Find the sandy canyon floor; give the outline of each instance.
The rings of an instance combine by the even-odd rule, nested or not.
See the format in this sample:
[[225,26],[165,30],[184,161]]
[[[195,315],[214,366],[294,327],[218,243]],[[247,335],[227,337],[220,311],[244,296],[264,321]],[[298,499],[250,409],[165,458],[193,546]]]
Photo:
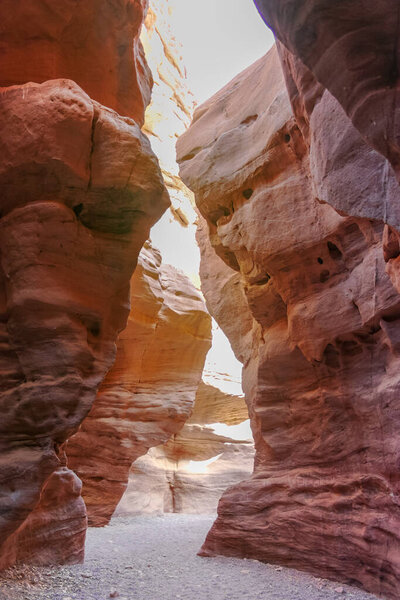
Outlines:
[[111,598],[122,600],[279,600],[331,600],[343,598],[355,600],[371,600],[376,597],[354,588],[314,577],[304,573],[251,560],[242,560],[227,558],[203,558],[196,555],[215,516],[173,515],[155,517],[116,518],[105,528],[89,528],[86,549],[86,560],[84,565],[56,568],[13,568],[0,576],[0,600],[105,600]]

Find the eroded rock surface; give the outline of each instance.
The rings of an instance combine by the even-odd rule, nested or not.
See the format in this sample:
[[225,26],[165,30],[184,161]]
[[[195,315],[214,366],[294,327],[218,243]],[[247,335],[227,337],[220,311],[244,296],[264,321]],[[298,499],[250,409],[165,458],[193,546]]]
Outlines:
[[138,265],[131,281],[131,310],[126,328],[119,336],[115,363],[104,380],[91,411],[78,432],[68,443],[67,451],[69,464],[83,481],[83,496],[88,509],[89,525],[100,526],[108,523],[126,488],[131,464],[151,447],[164,443],[181,429],[191,413],[207,352],[211,343],[211,319],[206,310],[201,295],[184,275],[171,266],[161,264],[161,254],[147,243],[139,256]]
[[53,79],[63,78],[75,81],[91,98],[115,110],[122,115],[134,118],[139,124],[143,124],[145,109],[150,99],[151,89],[151,74],[145,60],[142,46],[139,37],[140,29],[149,0],[65,0],[55,3],[51,0],[43,0],[18,4],[11,0],[2,0],[0,12],[0,86],[22,85],[29,81],[40,83]]
[[400,4],[391,0],[384,0],[366,5],[362,0],[346,0],[339,3],[326,0],[254,0],[264,19],[284,45],[307,66],[323,86],[330,91],[339,102],[353,123],[368,143],[389,160],[399,176],[400,159],[399,80],[400,43],[399,28]]
[[247,407],[243,397],[225,393],[217,387],[207,384],[202,381],[199,385],[192,414],[179,433],[173,436],[165,445],[154,448],[132,465],[128,488],[116,511],[116,515],[150,514],[167,512],[201,514],[209,514],[216,511],[218,501],[224,491],[230,486],[239,482],[253,471],[254,448],[251,433],[248,427],[248,418]]
[[[0,221],[0,336],[1,405],[0,454],[0,568],[18,561],[42,563],[82,561],[86,519],[78,478],[66,467],[63,443],[74,433],[90,409],[98,387],[115,357],[115,339],[125,325],[129,310],[129,282],[140,250],[153,223],[160,217],[169,203],[156,158],[140,128],[145,100],[140,89],[128,88],[139,103],[135,108],[125,110],[117,86],[111,85],[104,98],[99,91],[105,80],[92,72],[80,42],[89,23],[86,39],[92,63],[105,49],[104,64],[98,65],[102,73],[108,64],[115,77],[107,52],[118,54],[118,34],[131,46],[126,51],[127,65],[132,72],[140,56],[131,51],[137,37],[144,6],[141,2],[95,3],[51,3],[44,1],[33,3],[2,3],[0,11],[1,35],[0,142],[0,178],[2,190]],[[95,100],[101,100],[136,118],[123,117]],[[103,44],[91,45],[100,21]],[[96,27],[92,20],[94,8],[100,8]],[[74,77],[85,90],[71,79],[53,79],[60,76]],[[68,39],[64,37],[64,27],[69,27]],[[107,39],[113,38],[112,51]],[[114,27],[116,18],[122,28]]]
[[[251,479],[229,489],[220,500],[217,519],[202,549],[202,554],[241,556],[276,562],[356,584],[394,598],[399,595],[399,549],[400,525],[398,459],[400,450],[397,401],[399,386],[398,338],[400,330],[400,298],[385,271],[382,246],[381,205],[387,201],[386,190],[376,182],[395,178],[386,161],[362,140],[334,97],[304,72],[293,114],[276,49],[271,51],[196,110],[191,128],[177,143],[182,178],[196,194],[196,202],[206,222],[199,231],[203,255],[201,275],[208,308],[228,336],[237,357],[244,363],[243,380],[256,447],[255,471]],[[389,211],[400,198],[392,180]]]

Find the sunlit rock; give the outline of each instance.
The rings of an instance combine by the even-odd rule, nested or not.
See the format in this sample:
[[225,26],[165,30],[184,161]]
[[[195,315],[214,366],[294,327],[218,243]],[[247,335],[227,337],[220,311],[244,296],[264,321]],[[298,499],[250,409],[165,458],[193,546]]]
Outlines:
[[[77,434],[70,439],[67,447],[68,463],[83,481],[83,496],[87,507],[89,524],[99,527],[108,523],[126,488],[131,464],[151,447],[164,443],[181,429],[191,413],[208,349],[211,343],[211,319],[206,310],[202,297],[186,276],[171,266],[161,264],[161,254],[147,243],[139,256],[138,265],[131,281],[131,308],[126,329],[119,335],[115,362],[101,386],[92,409]],[[141,490],[146,497],[147,491]]]
[[254,447],[248,417],[247,408],[243,396],[230,395],[213,386],[201,382],[197,390],[193,413],[180,432],[173,436],[165,445],[154,448],[132,466],[128,488],[116,511],[116,515],[149,514],[171,512],[193,513],[198,514],[216,512],[218,500],[226,489],[252,473],[254,458]]
[[171,207],[152,229],[151,238],[154,246],[160,249],[165,263],[172,264],[186,273],[197,286],[199,286],[198,273],[200,258],[198,249],[195,242],[195,223],[197,216],[193,207],[194,203],[193,194],[184,184],[179,176],[175,146],[177,139],[189,126],[195,105],[195,101],[188,84],[184,62],[182,58],[183,51],[172,29],[173,15],[176,9],[172,0],[161,2],[154,0],[150,4],[141,34],[141,38],[148,63],[153,73],[154,83],[151,101],[146,111],[144,129],[159,160],[165,183],[170,195]]

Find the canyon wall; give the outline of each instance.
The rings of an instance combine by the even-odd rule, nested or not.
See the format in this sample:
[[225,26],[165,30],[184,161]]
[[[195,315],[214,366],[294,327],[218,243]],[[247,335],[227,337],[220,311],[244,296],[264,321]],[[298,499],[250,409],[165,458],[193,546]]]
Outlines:
[[248,422],[247,407],[243,397],[225,393],[217,387],[207,384],[201,381],[197,390],[193,412],[182,429],[165,444],[152,449],[132,465],[128,488],[116,511],[115,515],[178,513],[210,514],[216,511],[218,501],[224,491],[233,484],[238,483],[253,472],[254,448],[251,433],[246,426]]
[[48,563],[79,562],[83,557],[86,515],[78,478],[66,465],[63,443],[75,432],[91,408],[98,387],[114,360],[116,335],[124,328],[129,312],[129,283],[140,250],[152,225],[170,205],[156,158],[140,129],[151,83],[138,36],[146,4],[137,0],[56,3],[42,0],[17,6],[11,1],[2,2],[0,10],[1,49],[0,108],[1,142],[0,176],[2,187],[0,222],[0,315],[1,424],[0,569],[17,561]]
[[[386,211],[395,215],[399,194],[394,172],[383,154],[372,149],[362,138],[336,98],[287,49],[279,47],[285,79],[276,47],[196,110],[190,130],[180,138],[177,148],[183,181],[195,192],[197,205],[204,219],[198,231],[202,254],[201,280],[208,308],[228,336],[237,357],[243,364],[243,383],[256,447],[255,470],[251,478],[226,491],[219,503],[218,517],[200,553],[206,556],[222,554],[279,563],[364,587],[369,591],[396,598],[400,590],[400,523],[398,463],[400,451],[397,400],[399,377],[400,298],[385,270],[382,241]],[[386,252],[392,240],[385,238]]]
[[[118,338],[116,359],[101,386],[91,411],[84,421],[78,433],[69,440],[67,448],[68,464],[79,476],[83,482],[82,494],[86,504],[90,526],[102,526],[108,523],[126,488],[131,464],[151,447],[164,443],[181,429],[191,414],[206,355],[211,344],[211,319],[205,308],[201,295],[185,275],[169,265],[162,265],[160,253],[147,242],[139,255],[138,264],[131,281],[131,310],[126,328]],[[141,490],[146,497],[147,491]]]
[[400,108],[399,93],[400,79],[399,75],[400,45],[399,29],[400,5],[392,0],[382,0],[378,3],[365,3],[361,0],[345,0],[339,3],[328,0],[254,0],[258,10],[279,40],[311,71],[318,81],[336,98],[365,140],[390,161],[399,177],[400,149],[399,143],[400,131],[399,112]]

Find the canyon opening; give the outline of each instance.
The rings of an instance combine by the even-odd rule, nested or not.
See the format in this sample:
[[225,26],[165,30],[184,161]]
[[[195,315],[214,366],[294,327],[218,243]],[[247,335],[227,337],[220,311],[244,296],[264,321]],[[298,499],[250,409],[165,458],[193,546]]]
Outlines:
[[392,0],[380,0],[372,6],[360,0],[203,0],[35,0],[19,3],[3,0],[0,6],[1,211],[0,222],[0,600],[155,600],[164,599],[279,600],[398,598],[400,593],[399,396],[400,285],[399,188],[399,6]]

